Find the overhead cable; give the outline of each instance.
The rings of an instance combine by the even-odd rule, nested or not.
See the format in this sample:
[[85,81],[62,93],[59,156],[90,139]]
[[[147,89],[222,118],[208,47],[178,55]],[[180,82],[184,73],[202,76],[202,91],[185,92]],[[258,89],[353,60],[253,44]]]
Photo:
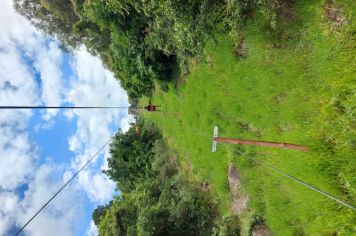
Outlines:
[[58,189],[56,193],[54,193],[50,199],[31,217],[16,233],[15,236],[19,235],[31,222],[34,218],[35,219],[38,214],[55,198],[71,181],[94,159],[106,146],[110,143],[112,136],[87,162],[67,181]]

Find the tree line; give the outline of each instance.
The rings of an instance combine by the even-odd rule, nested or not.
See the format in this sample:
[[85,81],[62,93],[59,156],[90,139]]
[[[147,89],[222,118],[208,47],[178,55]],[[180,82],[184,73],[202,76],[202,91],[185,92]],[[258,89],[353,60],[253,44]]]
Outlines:
[[131,98],[138,98],[143,95],[149,95],[155,80],[163,81],[172,79],[172,73],[176,68],[185,74],[188,70],[188,62],[190,58],[195,57],[202,59],[204,46],[208,40],[213,38],[218,25],[222,25],[224,30],[229,31],[234,41],[238,41],[238,32],[248,19],[253,17],[259,11],[271,27],[275,27],[280,9],[281,3],[292,0],[169,0],[162,1],[110,0],[14,0],[14,4],[17,11],[26,17],[39,29],[45,33],[58,38],[62,43],[64,48],[70,50],[84,44],[91,53],[99,55],[106,67],[114,73],[128,93]]
[[176,154],[168,149],[155,125],[139,121],[125,133],[117,133],[110,146],[110,157],[108,161],[108,168],[105,172],[116,184],[120,194],[107,204],[99,207],[93,211],[93,219],[99,230],[99,235],[213,235],[228,229],[229,235],[238,235],[239,231],[236,222],[227,226],[220,222],[221,215],[218,207],[218,203],[210,189],[200,182],[188,177],[187,173],[182,173]]

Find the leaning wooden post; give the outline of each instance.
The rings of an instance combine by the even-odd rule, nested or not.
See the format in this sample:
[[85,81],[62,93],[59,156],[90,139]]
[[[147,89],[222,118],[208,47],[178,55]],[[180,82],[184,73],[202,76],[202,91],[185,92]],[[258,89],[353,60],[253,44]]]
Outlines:
[[215,152],[216,150],[216,146],[217,142],[228,143],[232,144],[247,145],[264,146],[278,148],[282,148],[298,150],[303,151],[308,151],[308,147],[300,145],[291,144],[287,143],[281,143],[264,141],[248,140],[235,139],[218,137],[218,128],[216,125],[214,128],[213,142],[213,146],[212,151]]

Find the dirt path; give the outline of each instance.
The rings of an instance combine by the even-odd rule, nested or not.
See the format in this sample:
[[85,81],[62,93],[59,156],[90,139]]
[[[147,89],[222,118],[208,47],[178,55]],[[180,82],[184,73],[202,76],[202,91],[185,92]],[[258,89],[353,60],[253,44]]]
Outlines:
[[229,187],[232,198],[231,209],[234,215],[239,215],[247,209],[247,204],[249,199],[247,194],[242,193],[241,188],[241,183],[239,174],[237,168],[231,164],[229,167],[228,174]]
[[[240,178],[240,175],[237,169],[234,165],[230,164],[228,172],[228,180],[230,192],[232,196],[231,209],[231,210],[234,215],[238,216],[247,211],[248,207],[249,196],[243,191]],[[270,236],[272,235],[266,224],[262,221],[255,223],[252,228],[252,236]]]

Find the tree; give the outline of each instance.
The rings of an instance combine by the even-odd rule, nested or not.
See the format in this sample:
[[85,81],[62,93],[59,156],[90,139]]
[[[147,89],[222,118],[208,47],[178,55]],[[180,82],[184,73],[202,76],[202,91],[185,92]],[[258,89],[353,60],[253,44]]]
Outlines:
[[[110,178],[116,182],[118,189],[124,192],[129,192],[133,190],[138,182],[151,178],[155,175],[155,174],[151,167],[154,156],[154,153],[152,149],[157,139],[162,138],[157,128],[152,124],[145,124],[140,120],[136,125],[131,127],[126,133],[118,133],[114,138],[110,146],[110,150],[111,156],[108,160],[109,169],[105,172]],[[135,127],[139,127],[140,131],[138,134]]]
[[100,222],[98,226],[99,235],[104,236],[121,235],[119,234],[120,230],[120,227],[117,220],[117,210],[119,205],[117,199],[113,199],[113,204],[108,207],[105,211],[104,215],[101,217]]
[[14,5],[16,10],[21,14],[31,21],[31,23],[35,25],[35,27],[41,30],[45,33],[50,35],[58,37],[65,47],[75,47],[81,44],[81,36],[72,32],[72,27],[79,19],[74,10],[73,5],[71,0],[14,0]]
[[141,210],[140,215],[138,221],[138,232],[142,235],[171,235],[174,230],[174,224],[173,220],[170,216],[170,210],[167,208],[159,204],[156,205],[147,207]]
[[[115,198],[112,204],[104,211],[103,207],[99,207],[93,217],[100,214],[99,235],[212,235],[217,226],[216,221],[219,215],[217,204],[209,190],[203,190],[200,184],[179,173],[179,165],[175,154],[167,147],[155,126],[139,121],[136,125],[131,127],[126,134],[119,133],[115,138],[111,146],[111,156],[109,160],[109,169],[107,173],[116,183],[121,192],[120,197]],[[144,150],[145,156],[140,152]]]
[[221,3],[209,0],[192,0],[144,1],[124,0],[120,1],[112,0],[15,0],[16,10],[29,19],[38,28],[50,35],[59,38],[65,47],[72,49],[84,43],[90,52],[100,56],[108,69],[112,70],[128,93],[131,98],[138,98],[144,95],[149,95],[152,89],[154,80],[162,80],[166,81],[172,79],[172,72],[179,64],[181,71],[187,71],[189,57],[202,57],[205,41],[212,36],[213,23],[211,19],[216,5]]
[[98,226],[99,226],[101,219],[105,214],[107,209],[111,207],[113,203],[113,201],[110,201],[108,204],[104,205],[100,205],[94,210],[92,214],[92,218],[94,222],[95,225]]

